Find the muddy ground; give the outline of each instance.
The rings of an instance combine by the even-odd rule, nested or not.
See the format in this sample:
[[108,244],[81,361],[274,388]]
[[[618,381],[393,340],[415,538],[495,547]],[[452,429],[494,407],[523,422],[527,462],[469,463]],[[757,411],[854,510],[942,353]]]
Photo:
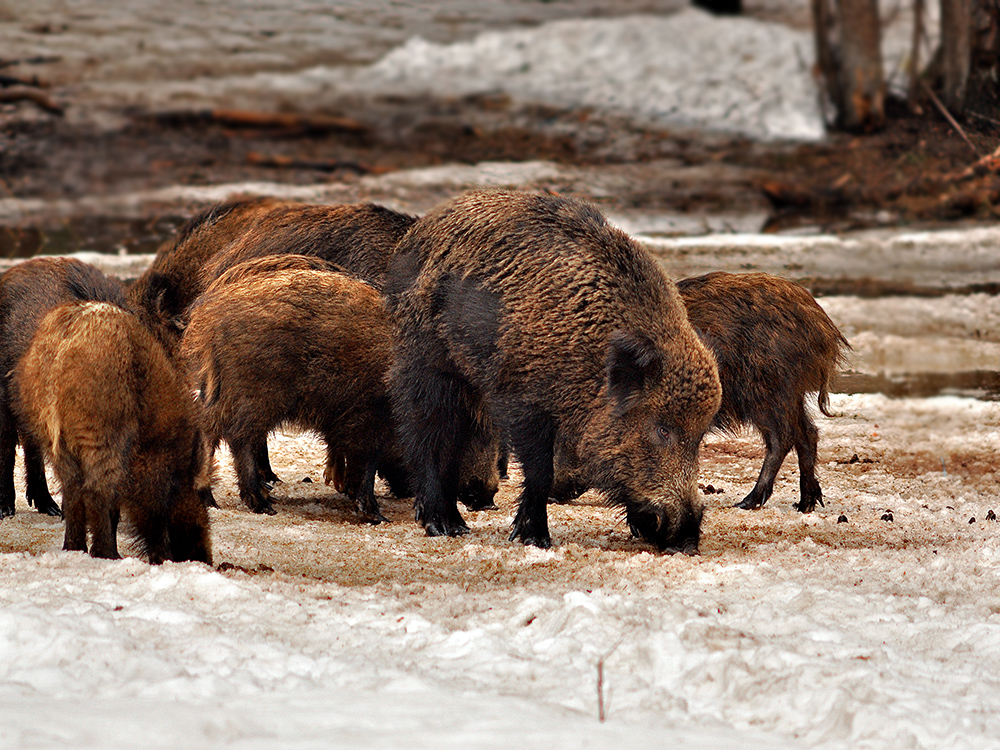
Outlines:
[[[930,105],[918,116],[897,101],[885,131],[866,135],[836,134],[820,144],[759,143],[733,137],[650,131],[608,114],[515,106],[502,96],[439,102],[363,102],[349,115],[356,131],[310,129],[308,119],[279,126],[261,127],[223,122],[204,113],[133,113],[119,129],[99,130],[52,115],[38,115],[31,103],[0,104],[0,197],[37,198],[53,201],[153,190],[179,184],[191,186],[253,181],[299,184],[328,183],[342,185],[345,199],[381,198],[356,185],[362,176],[444,164],[540,160],[587,171],[593,177],[578,184],[552,183],[551,189],[595,199],[607,209],[675,213],[692,217],[722,215],[749,217],[751,228],[766,231],[845,231],[875,227],[920,227],[995,222],[1000,204],[1000,179],[994,171],[962,177],[962,172],[997,147],[1000,125],[980,120],[963,124],[971,145]],[[149,206],[138,216],[22,216],[0,225],[0,258],[79,250],[151,252],[195,209]],[[613,190],[594,190],[602,175],[614,180]],[[425,208],[444,195],[427,194],[416,207]]]

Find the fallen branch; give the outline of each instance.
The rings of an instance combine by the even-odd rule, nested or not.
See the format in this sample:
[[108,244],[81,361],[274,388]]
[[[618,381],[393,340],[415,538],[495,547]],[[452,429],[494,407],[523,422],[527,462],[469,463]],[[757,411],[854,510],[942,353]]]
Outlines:
[[246,157],[247,163],[253,166],[271,168],[304,169],[325,172],[349,171],[362,175],[383,171],[363,163],[351,160],[309,160],[286,156],[269,156],[254,152],[249,152]]
[[12,76],[0,75],[0,87],[22,86],[40,88],[48,88],[49,84],[33,75],[30,79],[25,79]]
[[62,58],[57,56],[35,56],[35,57],[16,59],[0,59],[0,69],[23,64],[43,64],[60,62]]
[[921,80],[921,83],[934,104],[938,108],[953,127],[961,136],[978,157],[982,156],[979,151],[959,124],[925,81]]
[[367,133],[368,127],[363,123],[349,118],[317,114],[273,113],[244,110],[222,109],[210,109],[190,111],[171,111],[143,115],[158,123],[166,125],[175,125],[193,123],[215,123],[232,127],[240,127],[258,129],[279,129],[289,131],[316,132],[344,132],[358,134]]
[[971,178],[984,176],[990,173],[995,173],[1000,172],[1000,146],[994,152],[981,158],[971,165],[960,172],[948,176],[947,179],[951,181],[960,181]]
[[60,116],[64,114],[64,108],[57,104],[45,94],[34,89],[18,87],[12,87],[13,88],[0,89],[0,103],[5,103],[23,101],[30,101],[42,109],[52,114]]

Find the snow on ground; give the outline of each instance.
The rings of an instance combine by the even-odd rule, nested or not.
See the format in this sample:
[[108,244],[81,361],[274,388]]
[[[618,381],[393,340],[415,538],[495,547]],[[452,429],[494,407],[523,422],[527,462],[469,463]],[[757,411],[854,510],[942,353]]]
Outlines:
[[[413,522],[407,502],[381,497],[391,523],[374,528],[358,522],[345,498],[300,478],[321,473],[323,448],[308,436],[280,434],[270,443],[275,467],[287,481],[277,490],[279,516],[262,518],[240,509],[226,455],[219,480],[221,509],[212,513],[217,569],[197,564],[150,566],[133,558],[111,563],[59,551],[61,524],[24,508],[1,525],[3,548],[32,550],[0,556],[0,746],[481,747],[497,746],[831,748],[989,748],[1000,731],[1000,526],[984,517],[997,503],[998,478],[989,470],[1000,444],[1000,406],[954,397],[892,400],[877,395],[833,396],[837,418],[822,418],[821,475],[828,506],[808,516],[793,511],[798,476],[790,460],[767,507],[753,514],[728,507],[751,487],[762,454],[756,436],[710,438],[700,479],[726,491],[704,497],[709,508],[701,557],[661,557],[630,538],[615,514],[589,493],[577,504],[550,508],[555,549],[540,551],[506,541],[517,489],[505,483],[495,512],[467,513],[473,532],[463,539],[428,539]],[[606,722],[598,721],[597,666],[602,665]]]
[[823,137],[823,123],[810,70],[813,56],[810,34],[775,24],[746,19],[721,19],[692,7],[669,17],[638,16],[608,20],[570,20],[554,22],[529,30],[486,32],[469,41],[440,46],[416,37],[395,50],[359,76],[359,85],[397,93],[444,95],[464,95],[502,91],[519,100],[574,108],[589,107],[631,115],[639,122],[667,127],[708,129],[766,139],[812,140]]
[[[61,55],[87,66],[91,75],[71,85],[75,104],[66,115],[72,119],[96,117],[92,103],[108,110],[129,106],[159,108],[239,106],[254,109],[338,109],[349,96],[449,97],[502,92],[518,104],[535,103],[572,109],[592,108],[629,117],[644,125],[734,133],[762,139],[816,140],[823,137],[824,127],[811,71],[813,53],[810,33],[780,24],[747,18],[721,19],[691,7],[666,15],[637,15],[607,19],[561,19],[528,28],[506,28],[481,32],[471,39],[437,43],[416,35],[368,66],[346,65],[343,56],[363,58],[344,31],[361,22],[357,35],[384,49],[387,35],[365,25],[353,7],[341,17],[306,7],[298,14],[267,16],[241,21],[238,7],[208,15],[205,27],[127,5],[124,10],[84,14],[43,34],[32,31],[43,24],[12,29],[6,43],[13,56]],[[32,19],[37,10],[16,7],[19,18]],[[273,28],[287,21],[280,34]],[[668,3],[674,11],[683,3]]]
[[[467,514],[472,533],[461,539],[428,539],[414,522],[408,501],[380,497],[389,525],[359,524],[348,501],[320,483],[323,449],[308,436],[280,433],[270,442],[274,467],[287,481],[276,489],[278,516],[257,517],[240,508],[225,455],[219,481],[220,510],[211,512],[217,569],[195,564],[149,566],[134,558],[110,563],[60,551],[62,522],[35,514],[19,495],[17,517],[0,522],[0,747],[529,747],[990,748],[1000,734],[1000,526],[986,515],[1000,506],[995,458],[1000,447],[1000,406],[965,398],[904,399],[834,394],[835,418],[821,418],[820,475],[828,505],[809,515],[795,513],[797,471],[790,457],[767,507],[751,514],[729,507],[752,487],[763,453],[757,436],[712,436],[703,450],[701,481],[725,492],[706,494],[705,536],[699,558],[659,556],[631,538],[617,514],[590,492],[577,504],[549,509],[555,549],[542,552],[506,541],[516,501],[516,476],[502,488],[498,511]],[[741,19],[730,37],[698,11],[604,22],[560,21],[528,29],[461,34],[410,42],[379,60],[364,43],[385,34],[385,50],[409,35],[369,21],[362,3],[343,10],[359,42],[349,49],[322,41],[338,20],[305,0],[286,6],[315,12],[289,22],[283,9],[259,2],[245,19],[226,1],[212,4],[213,31],[220,20],[233,34],[223,37],[142,4],[55,3],[69,20],[48,28],[53,1],[5,5],[0,35],[7,56],[62,52],[78,75],[75,102],[162,104],[324,105],[351,88],[429,87],[443,96],[472,91],[466,81],[519,98],[623,110],[636,117],[691,124],[721,112],[720,128],[758,127],[761,137],[814,137],[815,101],[800,96],[811,47],[801,34]],[[751,267],[797,277],[860,276],[944,288],[999,281],[994,229],[909,234],[867,233],[844,238],[744,235],[643,239],[674,276]],[[937,299],[828,297],[821,301],[851,338],[861,371],[996,362],[993,297],[953,295]],[[539,187],[568,179],[566,167],[535,163],[442,168],[366,178],[356,186],[225,185],[53,202],[0,200],[0,220],[14,223],[31,214],[138,213],[153,205],[188,205],[256,191],[321,202],[373,197],[410,211],[465,187],[499,183]],[[770,82],[754,78],[762,62],[794,84],[795,100],[776,99]],[[660,232],[665,217],[612,216],[633,233]],[[133,276],[150,258],[100,257],[107,270]],[[363,67],[348,70],[325,56],[331,49]],[[681,38],[668,45],[670,22],[686,24]],[[690,79],[699,90],[672,88],[672,76]],[[263,43],[276,28],[280,45]]]

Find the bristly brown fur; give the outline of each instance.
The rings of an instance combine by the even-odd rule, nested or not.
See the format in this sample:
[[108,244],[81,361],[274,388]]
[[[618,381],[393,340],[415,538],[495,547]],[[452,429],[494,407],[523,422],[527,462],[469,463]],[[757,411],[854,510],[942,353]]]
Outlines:
[[773,490],[773,482],[783,460],[792,447],[796,447],[800,469],[800,511],[809,512],[824,501],[815,473],[818,433],[805,406],[806,395],[815,391],[820,412],[830,417],[828,385],[837,368],[844,364],[850,346],[842,334],[805,288],[784,278],[762,273],[737,274],[716,272],[677,282],[689,319],[717,360],[722,388],[722,403],[713,423],[716,428],[733,432],[745,425],[753,425],[763,434],[768,453],[756,485],[739,506],[749,508],[763,506]]
[[14,266],[0,277],[0,518],[15,514],[15,493],[13,475],[16,443],[20,440],[24,447],[26,476],[26,496],[29,505],[34,505],[39,512],[57,516],[62,513],[48,490],[40,449],[19,429],[12,411],[9,377],[15,366],[28,350],[39,324],[46,314],[60,304],[73,301],[103,301],[123,308],[127,307],[123,286],[117,279],[106,276],[95,267],[75,259],[43,257],[29,260]]
[[229,443],[237,470],[241,498],[253,511],[274,513],[258,475],[259,452],[270,432],[285,423],[317,431],[327,441],[329,465],[336,469],[347,458],[346,490],[369,521],[382,521],[373,488],[377,460],[393,439],[393,424],[384,378],[390,359],[390,325],[381,295],[371,286],[339,273],[306,269],[247,275],[237,281],[218,280],[193,304],[179,355],[191,390],[199,391],[205,437],[212,450],[222,438]]
[[[66,522],[65,550],[89,551],[93,557],[118,558],[116,528],[122,513],[130,520],[138,542],[152,564],[166,560],[211,562],[209,520],[195,487],[203,470],[201,440],[195,424],[193,404],[166,353],[134,315],[108,303],[80,302],[58,305],[41,322],[29,349],[15,368],[10,384],[18,423],[51,460],[62,487]],[[88,548],[87,531],[93,536]]]
[[696,548],[699,531],[695,480],[698,443],[718,406],[719,384],[714,361],[691,329],[674,286],[645,250],[623,233],[609,226],[594,206],[564,198],[513,191],[472,192],[444,204],[417,221],[396,249],[386,288],[395,323],[395,362],[389,379],[403,443],[417,486],[416,512],[429,533],[456,535],[468,530],[454,503],[464,447],[489,428],[509,439],[522,464],[526,480],[512,536],[543,547],[551,544],[544,509],[552,480],[554,443],[557,435],[589,477],[615,503],[629,507],[632,528],[663,548]]
[[394,247],[415,219],[376,204],[320,205],[301,204],[269,198],[259,198],[210,206],[183,226],[176,238],[162,246],[152,264],[129,291],[130,297],[146,323],[173,356],[182,334],[188,308],[217,278],[235,265],[264,256],[294,254],[319,258],[337,265],[350,274],[380,288]]

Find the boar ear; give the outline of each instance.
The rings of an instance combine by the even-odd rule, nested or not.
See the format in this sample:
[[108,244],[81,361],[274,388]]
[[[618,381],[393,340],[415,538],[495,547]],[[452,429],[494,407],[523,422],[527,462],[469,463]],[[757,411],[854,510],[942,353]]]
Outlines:
[[627,411],[638,399],[648,385],[660,379],[663,367],[662,354],[653,342],[645,335],[637,332],[615,331],[611,337],[605,363],[609,395],[614,399],[620,413]]
[[147,295],[147,307],[156,317],[163,321],[168,321],[172,324],[175,319],[179,319],[182,313],[176,291],[176,285],[170,277],[164,274],[153,274],[149,280]]

